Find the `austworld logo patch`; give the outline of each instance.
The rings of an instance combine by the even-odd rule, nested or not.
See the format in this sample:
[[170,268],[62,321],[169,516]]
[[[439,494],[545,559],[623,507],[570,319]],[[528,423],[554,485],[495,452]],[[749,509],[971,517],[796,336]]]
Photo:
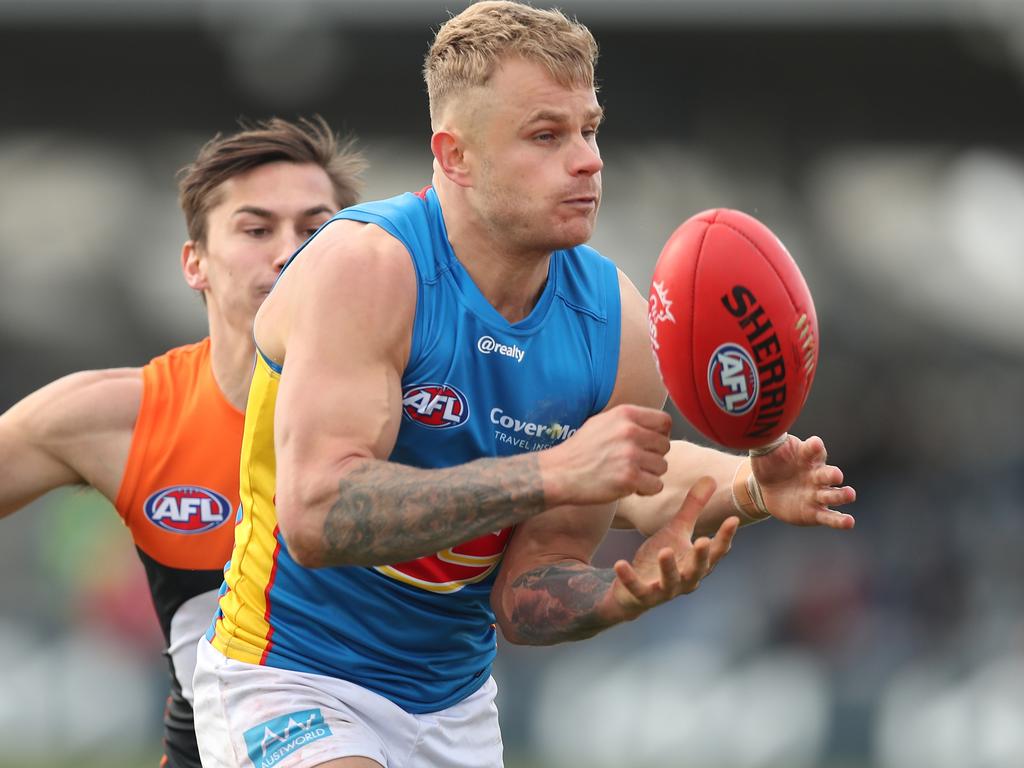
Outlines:
[[465,423],[469,416],[469,404],[464,394],[451,385],[430,383],[410,386],[403,391],[403,411],[405,417],[425,427],[436,429],[443,429],[457,427]]
[[719,346],[711,356],[708,366],[708,382],[709,390],[718,407],[728,414],[738,416],[749,412],[756,402],[759,388],[758,372],[751,356],[743,346],[732,343],[727,343]]
[[221,494],[201,486],[172,486],[158,491],[149,496],[144,503],[144,511],[147,518],[156,525],[166,530],[178,533],[189,534],[203,533],[219,526],[231,517],[232,510],[229,501]]
[[255,768],[270,768],[308,744],[333,734],[330,728],[325,722],[320,709],[309,709],[287,714],[262,723],[244,732],[244,737],[249,758]]

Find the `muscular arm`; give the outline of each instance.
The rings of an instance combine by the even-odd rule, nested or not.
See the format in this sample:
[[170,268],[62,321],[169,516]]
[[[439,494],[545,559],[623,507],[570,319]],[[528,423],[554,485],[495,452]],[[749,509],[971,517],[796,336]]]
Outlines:
[[691,542],[694,523],[714,491],[714,481],[705,477],[691,488],[676,516],[640,546],[630,563],[620,559],[611,569],[594,568],[589,562],[612,513],[609,507],[603,516],[594,510],[556,510],[534,518],[517,530],[492,593],[492,606],[506,639],[518,644],[543,645],[588,638],[607,628],[634,619],[651,608],[697,589],[701,581],[729,550],[739,522],[735,516],[724,521],[713,540],[703,537]]
[[717,489],[698,519],[695,529],[696,535],[708,535],[719,528],[723,521],[733,515],[739,516],[742,524],[754,522],[758,517],[738,511],[733,501],[733,493],[743,510],[753,508],[745,483],[751,468],[748,457],[734,455],[681,440],[673,440],[667,457],[668,469],[664,478],[664,490],[657,495],[644,497],[633,495],[620,501],[613,526],[617,528],[634,528],[645,535],[651,535],[676,513],[691,486],[703,475],[716,479]]
[[118,491],[129,451],[134,422],[141,401],[142,381],[140,369],[112,369],[76,373],[55,381],[23,399],[0,417],[0,517],[9,515],[50,490],[64,485],[85,484],[93,486],[113,502]]
[[428,554],[519,522],[545,509],[545,498],[539,460],[535,454],[511,459],[484,459],[448,469],[422,470],[377,460],[354,461],[339,482],[337,498],[325,515],[323,527],[326,560],[348,564],[371,565],[401,562]]
[[513,535],[492,593],[492,605],[505,638],[517,644],[542,645],[585,639],[625,619],[609,609],[608,601],[615,576],[613,569],[599,569],[592,566],[590,560],[607,530],[614,510],[610,505],[601,509],[558,509],[537,517],[520,526]]
[[[388,564],[426,555],[521,521],[570,501],[607,501],[632,492],[653,493],[660,490],[667,429],[664,413],[624,408],[557,447],[534,455],[480,460],[447,469],[417,469],[388,462],[402,418],[401,377],[409,354],[416,296],[415,274],[405,247],[375,226],[341,221],[326,229],[285,273],[257,316],[255,331],[260,349],[283,363],[275,414],[276,500],[278,522],[292,557],[305,566]],[[597,465],[607,467],[598,484],[591,479]]]
[[[692,525],[713,491],[713,484],[706,480],[684,505],[681,498],[675,509],[682,511],[659,526],[660,530],[639,549],[631,565],[621,561],[612,569],[598,569],[589,563],[615,515],[615,504],[588,508],[569,506],[547,512],[521,524],[512,537],[492,594],[492,605],[504,636],[512,642],[539,645],[584,639],[618,623],[632,619],[654,605],[695,589],[704,575],[728,551],[737,521],[733,517],[713,544],[705,538],[691,545]],[[622,297],[622,342],[617,379],[610,406],[627,402],[658,408],[664,403],[665,394],[650,353],[646,325],[646,303],[628,280],[620,272],[620,293]],[[660,585],[654,586],[650,580],[653,573]]]
[[519,576],[511,586],[516,597],[507,626],[515,627],[512,632],[506,631],[506,637],[522,644],[543,645],[586,639],[617,622],[613,615],[602,615],[601,604],[607,597],[616,577],[613,569],[597,569],[583,562],[562,561],[537,567]]

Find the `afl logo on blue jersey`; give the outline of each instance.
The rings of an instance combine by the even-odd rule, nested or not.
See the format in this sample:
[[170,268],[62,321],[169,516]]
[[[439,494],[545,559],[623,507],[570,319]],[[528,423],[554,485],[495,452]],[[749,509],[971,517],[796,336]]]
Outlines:
[[144,512],[150,521],[161,528],[172,532],[188,534],[203,533],[219,526],[231,517],[231,505],[225,497],[211,490],[197,486],[174,486],[155,492],[144,502]]
[[726,343],[719,346],[712,355],[708,367],[708,384],[710,392],[719,408],[730,415],[742,415],[750,411],[757,399],[759,388],[758,373],[751,355],[742,347],[733,343]]
[[443,429],[457,427],[465,423],[469,416],[469,407],[467,398],[456,388],[447,384],[422,384],[407,387],[403,393],[403,409],[405,417],[422,426],[434,429]]

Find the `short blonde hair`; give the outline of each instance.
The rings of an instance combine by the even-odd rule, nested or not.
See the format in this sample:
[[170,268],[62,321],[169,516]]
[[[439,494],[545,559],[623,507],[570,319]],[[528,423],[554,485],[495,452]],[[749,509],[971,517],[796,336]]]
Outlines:
[[598,55],[597,43],[587,27],[556,9],[544,10],[508,0],[486,0],[472,5],[443,24],[439,29],[425,59],[424,70],[432,121],[437,119],[443,106],[452,95],[468,88],[486,85],[503,57],[516,56],[545,66],[558,83],[567,87],[594,87],[594,70]]

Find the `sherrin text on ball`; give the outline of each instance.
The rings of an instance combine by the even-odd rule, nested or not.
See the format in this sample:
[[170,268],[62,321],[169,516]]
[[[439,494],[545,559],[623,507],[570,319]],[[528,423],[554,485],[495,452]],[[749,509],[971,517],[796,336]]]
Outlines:
[[674,231],[661,251],[654,273],[649,296],[649,326],[653,351],[665,386],[678,409],[699,432],[717,443],[737,450],[765,446],[787,431],[799,415],[812,386],[819,352],[817,317],[810,291],[797,265],[777,236],[756,218],[734,209],[709,209],[690,218]]

